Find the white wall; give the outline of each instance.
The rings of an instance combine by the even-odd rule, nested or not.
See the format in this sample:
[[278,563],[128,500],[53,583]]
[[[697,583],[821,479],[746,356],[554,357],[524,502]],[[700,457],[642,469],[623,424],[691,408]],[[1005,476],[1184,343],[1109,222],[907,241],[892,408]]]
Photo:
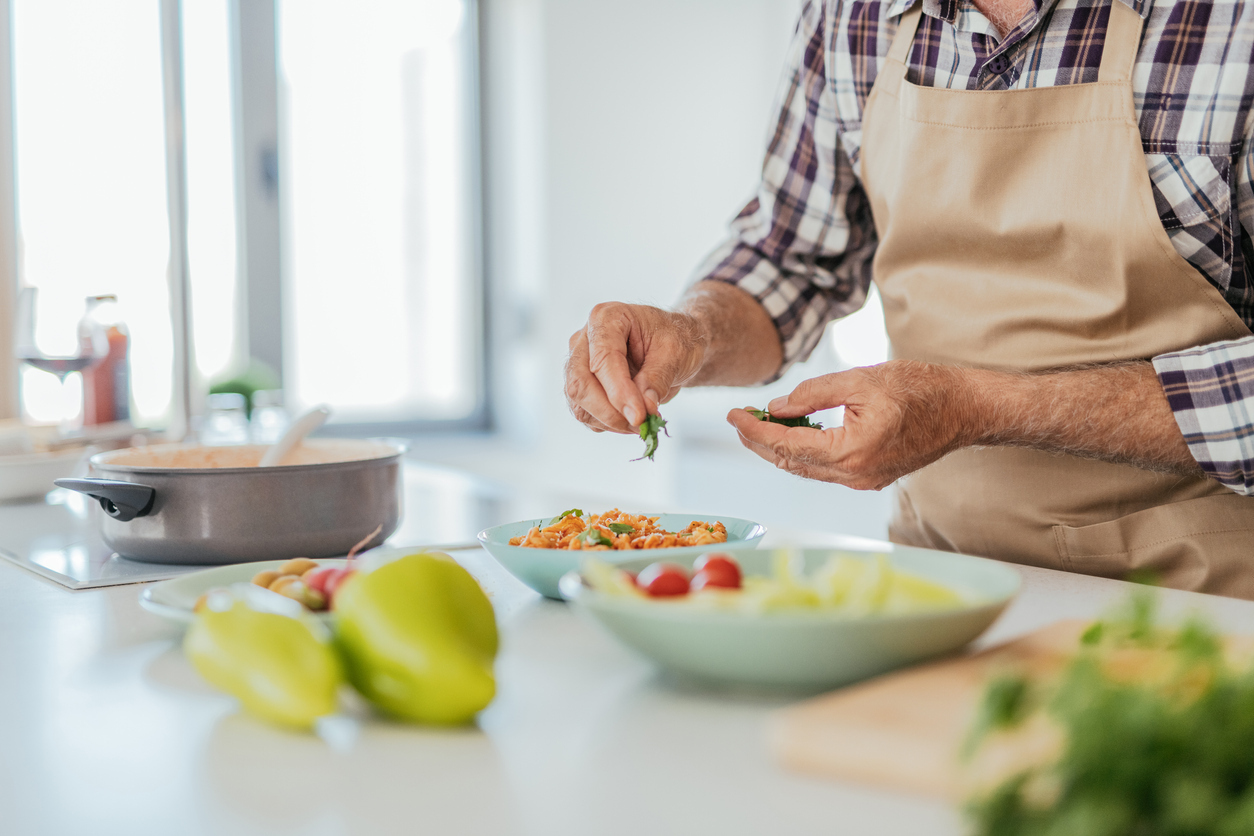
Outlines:
[[729,408],[764,401],[802,378],[834,370],[838,362],[828,346],[769,392],[720,389],[685,392],[662,410],[677,440],[665,441],[655,463],[628,463],[641,449],[640,439],[592,434],[568,415],[562,395],[562,367],[569,335],[582,325],[591,307],[605,299],[671,305],[706,254],[727,235],[727,224],[750,196],[758,178],[776,88],[799,6],[798,0],[483,0],[486,180],[488,209],[487,256],[494,303],[491,328],[496,341],[496,404],[503,431],[553,462],[533,475],[538,484],[558,485],[586,477],[590,486],[610,480],[617,491],[651,498],[660,508],[680,491],[679,456],[666,454],[667,445],[694,441],[738,446],[723,417]]
[[[603,0],[484,0],[485,132],[489,208],[488,257],[496,305],[494,330],[506,349],[501,402],[516,419],[512,430],[534,436],[564,412],[558,383],[568,335],[580,326],[593,304],[610,298],[669,305],[701,259],[725,234],[726,224],[751,193],[760,164],[772,97],[796,14],[797,0],[645,0],[628,4]],[[529,397],[538,390],[508,384],[523,378],[543,387],[544,396]]]

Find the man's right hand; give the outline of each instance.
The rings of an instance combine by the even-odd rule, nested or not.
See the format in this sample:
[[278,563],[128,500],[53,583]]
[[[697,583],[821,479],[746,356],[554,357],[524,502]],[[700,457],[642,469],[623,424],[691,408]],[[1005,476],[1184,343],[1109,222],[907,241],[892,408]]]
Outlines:
[[674,397],[683,386],[694,378],[702,366],[711,337],[700,321],[689,314],[672,312],[649,306],[610,302],[594,306],[586,325],[570,337],[570,352],[565,369],[565,392],[569,408],[575,418],[597,432],[610,431],[634,435],[649,413],[658,414],[658,406]]

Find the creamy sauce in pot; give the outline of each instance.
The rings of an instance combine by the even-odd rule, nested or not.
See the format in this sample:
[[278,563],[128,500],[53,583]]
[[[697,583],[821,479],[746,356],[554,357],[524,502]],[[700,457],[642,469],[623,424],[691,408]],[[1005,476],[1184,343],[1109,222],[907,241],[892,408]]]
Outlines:
[[[199,445],[166,444],[129,448],[100,454],[92,459],[96,466],[154,469],[208,469],[256,467],[269,445],[245,445],[217,447]],[[401,452],[396,446],[376,441],[344,439],[307,439],[288,454],[282,467],[366,460],[389,457]]]

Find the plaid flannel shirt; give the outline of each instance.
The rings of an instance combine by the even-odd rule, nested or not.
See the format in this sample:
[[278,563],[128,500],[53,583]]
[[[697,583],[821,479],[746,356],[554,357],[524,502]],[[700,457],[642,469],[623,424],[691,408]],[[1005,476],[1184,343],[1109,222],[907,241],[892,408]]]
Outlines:
[[[1254,145],[1246,141],[1254,127],[1254,8],[1234,0],[1042,0],[1003,40],[970,0],[923,0],[924,13],[909,60],[909,80],[918,85],[975,90],[1005,90],[1096,81],[1111,2],[1126,2],[1148,20],[1132,78],[1147,169],[1160,218],[1176,250],[1219,290],[1247,325],[1254,325]],[[877,239],[868,199],[859,180],[862,111],[901,17],[913,0],[809,0],[804,4],[777,101],[777,112],[757,192],[732,223],[732,235],[699,269],[698,278],[730,282],[753,294],[771,316],[779,332],[787,366],[810,355],[828,322],[860,309],[867,297]],[[1239,493],[1254,494],[1254,337],[1160,356],[1152,359],[1191,452],[1209,475]]]

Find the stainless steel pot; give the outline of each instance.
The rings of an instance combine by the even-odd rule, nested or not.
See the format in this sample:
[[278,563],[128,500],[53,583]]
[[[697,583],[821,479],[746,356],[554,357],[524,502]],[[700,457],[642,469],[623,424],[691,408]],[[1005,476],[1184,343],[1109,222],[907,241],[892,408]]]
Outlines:
[[103,510],[101,532],[104,542],[124,557],[144,562],[190,564],[227,564],[304,556],[317,558],[341,555],[381,524],[382,529],[369,545],[381,544],[399,525],[401,501],[400,459],[404,447],[389,440],[312,439],[294,452],[295,463],[263,468],[256,466],[266,446],[206,447],[195,445],[159,445],[111,451],[93,456],[89,463],[98,478],[56,480],[56,485],[97,498]]

